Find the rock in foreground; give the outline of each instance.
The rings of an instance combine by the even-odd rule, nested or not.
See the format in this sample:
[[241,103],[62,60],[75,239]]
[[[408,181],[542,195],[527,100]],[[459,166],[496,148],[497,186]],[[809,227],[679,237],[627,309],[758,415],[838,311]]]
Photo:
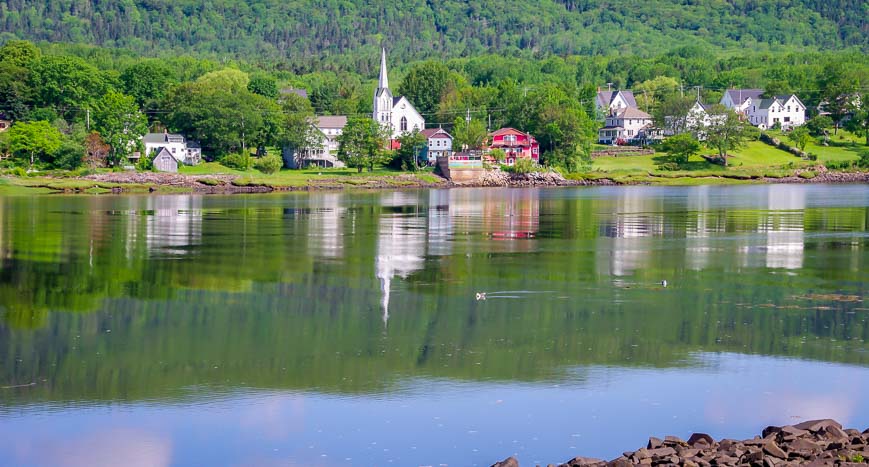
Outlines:
[[[723,439],[717,442],[707,434],[694,433],[686,441],[674,436],[668,436],[663,439],[651,438],[646,446],[635,451],[625,453],[621,456],[608,462],[603,460],[581,457],[576,457],[558,467],[604,467],[659,466],[705,467],[720,466],[781,467],[796,465],[856,467],[869,465],[869,429],[862,432],[854,429],[845,429],[836,421],[827,419],[807,421],[793,426],[770,426],[763,430],[762,434],[752,439],[743,440]],[[504,461],[494,464],[493,467],[519,467],[518,461],[511,457]]]

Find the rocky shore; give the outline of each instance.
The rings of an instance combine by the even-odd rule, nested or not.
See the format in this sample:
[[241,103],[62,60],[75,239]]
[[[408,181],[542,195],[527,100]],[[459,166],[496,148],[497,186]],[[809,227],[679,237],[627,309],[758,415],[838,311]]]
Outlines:
[[[651,437],[646,446],[634,451],[625,452],[622,456],[609,461],[578,456],[557,467],[594,467],[665,466],[700,467],[726,466],[769,467],[786,467],[798,465],[819,466],[866,467],[869,463],[869,430],[845,429],[836,421],[827,419],[808,421],[790,426],[770,426],[764,429],[760,435],[747,440],[723,439],[717,442],[707,434],[694,433],[686,440],[673,436],[667,436],[663,439]],[[495,464],[491,467],[519,467],[518,461],[511,457]]]

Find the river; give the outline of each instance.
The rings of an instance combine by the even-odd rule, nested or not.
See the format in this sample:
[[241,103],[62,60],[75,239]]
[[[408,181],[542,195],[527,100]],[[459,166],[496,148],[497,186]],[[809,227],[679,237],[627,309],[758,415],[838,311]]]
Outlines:
[[864,430],[869,423],[869,308],[864,296],[869,282],[869,185],[753,185],[747,186],[474,189],[219,196],[28,196],[0,198],[0,457],[2,465],[92,465],[487,466],[514,453],[523,464],[562,462],[577,455],[612,458],[644,444],[649,435],[709,433],[715,437],[751,437],[765,426],[825,416]]

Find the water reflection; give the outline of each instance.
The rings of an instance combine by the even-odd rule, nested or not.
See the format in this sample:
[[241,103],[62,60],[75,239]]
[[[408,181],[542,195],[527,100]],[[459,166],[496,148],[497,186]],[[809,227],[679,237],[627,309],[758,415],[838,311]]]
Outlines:
[[[632,419],[630,436],[643,437],[660,430],[680,434],[717,427],[723,435],[750,434],[782,413],[797,417],[869,414],[864,398],[869,360],[869,310],[866,305],[869,186],[750,186],[732,187],[481,190],[476,189],[236,197],[36,197],[0,199],[0,457],[21,464],[53,465],[64,456],[90,464],[102,463],[101,444],[114,459],[140,459],[150,464],[389,464],[484,464],[518,451],[526,462],[562,460],[581,452],[607,456],[625,444],[623,420]],[[480,292],[509,291],[489,300],[474,300]],[[104,439],[108,431],[121,434],[117,444]],[[576,425],[596,427],[593,431],[569,432]]]
[[[15,400],[168,397],[183,384],[235,384],[345,392],[386,392],[398,377],[409,375],[479,380],[558,380],[566,368],[589,364],[666,367],[686,365],[686,353],[697,350],[756,353],[862,364],[869,363],[866,341],[869,332],[864,301],[869,187],[762,186],[551,190],[446,190],[241,197],[41,197],[0,199],[0,323],[0,378],[7,385],[29,384],[55,374],[63,383],[15,393]],[[494,300],[475,301],[476,292],[510,291]],[[112,368],[138,368],[129,378],[111,379]],[[95,374],[75,362],[99,364]]]

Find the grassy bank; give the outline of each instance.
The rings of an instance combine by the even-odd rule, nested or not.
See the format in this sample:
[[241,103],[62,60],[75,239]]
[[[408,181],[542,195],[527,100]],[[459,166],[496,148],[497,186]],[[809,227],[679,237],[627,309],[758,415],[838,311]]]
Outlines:
[[[590,180],[608,178],[618,183],[633,184],[683,185],[751,183],[764,179],[791,177],[797,172],[828,163],[858,160],[861,152],[869,149],[860,143],[860,138],[841,130],[838,135],[831,136],[829,146],[824,146],[813,140],[806,148],[806,152],[818,156],[816,161],[806,160],[760,141],[749,142],[745,147],[730,153],[727,167],[711,163],[699,155],[693,156],[676,171],[662,170],[659,165],[667,161],[667,154],[661,152],[652,155],[632,156],[604,156],[593,159],[591,171],[585,173],[571,174],[569,178]],[[776,131],[770,135],[787,142],[787,138]],[[711,151],[707,149],[702,154],[712,155]]]

